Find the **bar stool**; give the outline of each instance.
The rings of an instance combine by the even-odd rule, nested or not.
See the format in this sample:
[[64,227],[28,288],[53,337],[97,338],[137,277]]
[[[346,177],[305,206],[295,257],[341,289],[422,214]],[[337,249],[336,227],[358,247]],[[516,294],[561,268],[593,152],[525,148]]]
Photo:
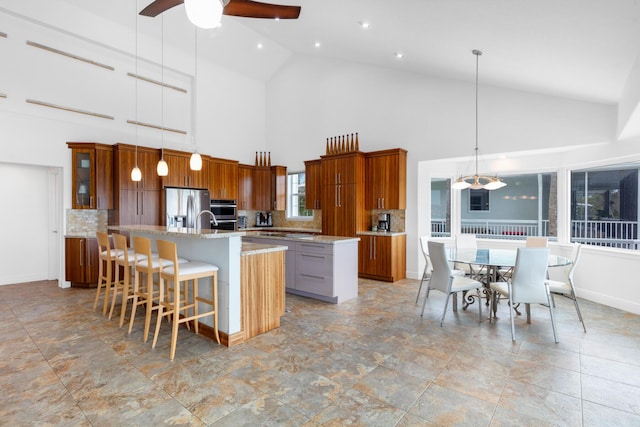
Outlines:
[[[146,309],[143,340],[147,342],[151,318],[151,314],[152,310],[157,309],[157,305],[153,305],[159,294],[154,288],[153,274],[160,272],[160,264],[156,254],[152,253],[150,239],[139,236],[133,236],[132,241],[134,252],[134,266],[135,274],[133,292],[133,298],[128,333],[131,333],[136,314],[136,310],[139,305],[145,305]],[[146,274],[146,279],[144,283],[139,279],[142,274]]]
[[[120,316],[119,327],[123,326],[128,300],[133,299],[133,293],[131,287],[131,273],[134,268],[135,261],[133,249],[127,248],[127,240],[124,235],[113,233],[114,246],[118,255],[115,258],[115,276],[112,301],[109,316],[109,320],[112,317],[118,293],[122,294],[122,299]],[[123,278],[120,280],[120,266],[123,270]]]
[[[181,264],[178,263],[177,248],[176,243],[162,240],[155,240],[161,262],[170,261],[170,265],[164,265],[160,274],[160,290],[158,314],[152,347],[155,348],[163,316],[173,316],[170,359],[174,359],[179,324],[195,320],[194,325],[195,334],[199,332],[198,319],[207,316],[213,316],[214,324],[214,332],[217,343],[220,344],[218,328],[217,266],[203,262],[193,261]],[[198,296],[198,279],[211,277],[213,301]],[[211,310],[200,314],[198,302],[211,306]],[[172,298],[168,297],[169,292],[167,282],[171,282],[173,286]],[[189,281],[192,285],[191,300],[189,296]],[[184,289],[179,288],[184,281]],[[189,315],[192,309],[194,314]]]
[[[161,268],[161,262],[158,257],[157,253],[153,253],[151,249],[151,240],[145,237],[137,236],[132,236],[132,241],[134,256],[135,275],[133,289],[132,305],[128,333],[131,333],[135,319],[137,306],[145,305],[145,322],[143,338],[145,343],[148,339],[152,311],[158,308],[159,289],[155,288],[160,285],[153,280],[153,275],[160,272]],[[179,258],[177,262],[182,263],[189,261],[183,258]],[[146,276],[144,281],[140,280],[143,273]]]
[[107,313],[108,302],[111,288],[113,285],[113,265],[114,259],[118,254],[116,249],[112,249],[108,234],[103,232],[96,232],[99,255],[99,266],[97,290],[93,308],[95,312],[103,286],[105,288],[105,292],[103,308],[103,315]]

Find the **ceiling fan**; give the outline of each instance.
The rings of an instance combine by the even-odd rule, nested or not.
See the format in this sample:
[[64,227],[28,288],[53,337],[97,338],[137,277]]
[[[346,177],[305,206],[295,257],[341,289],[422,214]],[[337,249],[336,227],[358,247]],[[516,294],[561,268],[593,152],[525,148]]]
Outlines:
[[[297,19],[300,13],[301,7],[264,3],[251,0],[155,0],[141,11],[139,15],[154,17],[175,6],[185,3],[189,19],[196,25],[205,28],[212,28],[219,25],[219,18],[222,14],[227,15],[243,17],[274,19]],[[195,21],[202,20],[208,20],[209,15],[217,15],[212,22],[218,20],[211,26],[204,26],[200,25]]]

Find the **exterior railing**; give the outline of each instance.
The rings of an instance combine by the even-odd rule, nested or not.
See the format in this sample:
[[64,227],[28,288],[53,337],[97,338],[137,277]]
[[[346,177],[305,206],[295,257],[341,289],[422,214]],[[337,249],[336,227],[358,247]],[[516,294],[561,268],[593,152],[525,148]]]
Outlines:
[[[504,239],[524,239],[528,236],[548,235],[548,221],[516,221],[494,220],[463,220],[461,226],[461,232],[475,234],[481,238]],[[431,232],[433,237],[449,237],[451,233],[446,231],[446,221],[439,219],[433,219],[431,222]]]
[[[640,240],[638,236],[638,221],[603,220],[595,221],[571,221],[571,241],[588,245],[636,250],[640,250]],[[479,237],[489,239],[498,239],[521,240],[526,239],[526,236],[549,236],[549,221],[521,221],[487,220],[478,221],[472,220],[463,220],[461,224],[461,233],[474,233]],[[436,237],[450,237],[451,233],[446,228],[446,221],[442,219],[432,219],[431,224],[431,236]]]
[[572,242],[576,242],[590,245],[617,248],[638,250],[640,246],[638,239],[638,221],[601,220],[597,221],[589,220],[591,221],[571,221],[572,238]]

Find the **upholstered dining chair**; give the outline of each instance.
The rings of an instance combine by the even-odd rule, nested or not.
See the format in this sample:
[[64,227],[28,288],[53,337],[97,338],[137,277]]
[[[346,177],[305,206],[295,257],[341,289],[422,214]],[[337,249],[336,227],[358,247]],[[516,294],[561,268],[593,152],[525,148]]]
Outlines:
[[[528,248],[518,248],[515,265],[512,276],[509,281],[490,282],[490,287],[492,294],[493,317],[495,317],[498,295],[509,299],[510,308],[519,303],[525,304],[527,316],[527,323],[531,322],[530,304],[542,304],[548,306],[550,315],[555,343],[558,341],[552,302],[546,278],[549,254],[549,248]],[[513,310],[509,309],[511,324],[512,339],[515,343],[515,326]]]
[[[421,236],[419,240],[420,246],[423,256],[425,260],[425,266],[421,280],[416,298],[416,303],[418,303],[421,290],[424,281],[429,279],[432,269],[432,267],[428,251],[428,236]],[[467,273],[461,270],[452,269],[452,274],[456,276],[463,276]],[[428,289],[426,297],[428,299]]]
[[576,311],[579,319],[582,324],[584,332],[587,332],[576,297],[573,279],[574,272],[580,257],[582,246],[581,244],[574,244],[574,247],[572,257],[572,264],[565,267],[561,267],[562,277],[557,280],[547,280],[552,299],[553,299],[554,294],[560,294],[573,300]]
[[477,293],[479,313],[479,322],[482,322],[482,310],[480,300],[480,291],[483,287],[482,283],[468,277],[453,274],[452,270],[447,260],[444,243],[439,242],[429,241],[428,246],[429,255],[432,262],[433,269],[430,276],[421,314],[423,316],[429,292],[432,288],[440,291],[446,294],[446,298],[440,324],[441,328],[442,327],[451,295],[460,292],[470,291],[475,289]]

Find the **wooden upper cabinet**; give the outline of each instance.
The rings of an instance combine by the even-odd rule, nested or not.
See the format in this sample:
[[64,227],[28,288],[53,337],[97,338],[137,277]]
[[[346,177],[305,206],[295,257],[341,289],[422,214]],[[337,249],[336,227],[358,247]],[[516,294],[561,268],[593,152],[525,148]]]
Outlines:
[[209,174],[208,170],[209,164],[203,158],[203,165],[201,171],[194,171],[190,169],[190,161],[191,153],[173,150],[164,149],[164,158],[168,166],[168,175],[162,178],[162,186],[197,188],[209,188]]
[[305,205],[306,209],[321,209],[322,180],[321,175],[321,162],[319,159],[305,162]]
[[407,151],[399,148],[367,153],[366,160],[366,209],[406,209],[406,167]]
[[[157,173],[157,164],[160,159],[160,152],[156,149],[144,147],[136,147],[132,145],[122,144],[117,144],[113,146],[114,150],[114,173],[116,180],[114,188],[117,194],[120,190],[131,189],[158,190],[161,188],[161,180]],[[131,172],[136,164],[136,155],[137,157],[137,162],[142,174],[142,180],[137,182],[131,180]]]
[[253,171],[253,208],[256,210],[262,210],[267,211],[271,210],[271,167],[256,166]]
[[254,167],[249,165],[239,164],[238,167],[238,199],[237,206],[239,210],[250,210],[254,209],[253,200],[253,177]]
[[238,161],[214,158],[208,158],[209,170],[209,183],[208,188],[212,199],[238,200],[239,172]]
[[77,143],[67,142],[68,147],[72,150],[72,208],[77,209],[113,209],[113,150],[111,145],[92,143]]
[[274,211],[282,211],[286,210],[286,182],[287,178],[286,167],[282,166],[256,166],[253,170],[253,207],[255,210]]
[[287,192],[286,188],[287,182],[287,171],[285,166],[271,166],[271,192],[272,206],[270,210],[279,211],[286,211],[286,206]]

